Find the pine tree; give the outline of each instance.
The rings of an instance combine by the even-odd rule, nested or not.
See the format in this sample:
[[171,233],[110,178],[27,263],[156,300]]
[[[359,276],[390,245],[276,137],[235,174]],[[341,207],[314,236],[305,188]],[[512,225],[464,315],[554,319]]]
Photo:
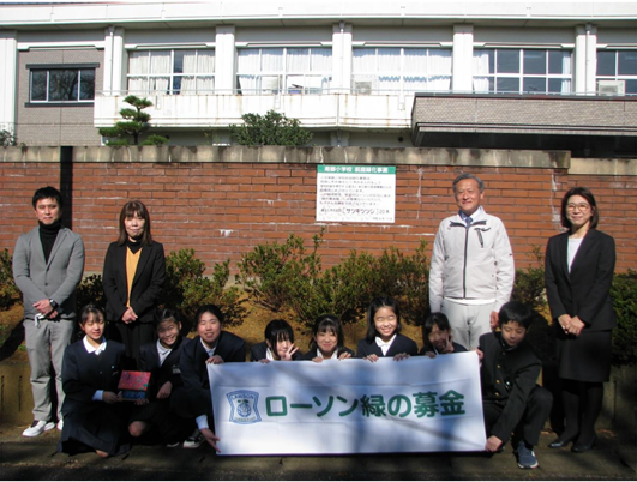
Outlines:
[[[129,95],[125,97],[124,101],[135,108],[124,108],[120,110],[120,114],[124,120],[116,122],[113,127],[100,128],[99,133],[103,136],[110,138],[107,142],[107,145],[129,145],[128,135],[133,137],[133,145],[139,145],[139,135],[149,129],[150,114],[141,111],[153,105],[146,97],[141,99],[133,95]],[[160,145],[168,143],[168,139],[158,135],[154,134],[149,136],[141,145]]]
[[285,115],[277,113],[273,110],[269,110],[264,116],[257,114],[246,114],[242,115],[243,125],[229,125],[231,137],[240,145],[256,146],[262,145],[300,146],[308,144],[312,138],[312,133],[302,128],[298,119],[288,119]]

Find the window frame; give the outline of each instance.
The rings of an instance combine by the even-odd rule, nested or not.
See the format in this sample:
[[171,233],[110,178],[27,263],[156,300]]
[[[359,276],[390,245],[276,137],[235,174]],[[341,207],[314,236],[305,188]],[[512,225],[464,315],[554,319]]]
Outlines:
[[[74,106],[93,105],[95,101],[97,81],[97,75],[96,71],[100,64],[98,63],[83,63],[79,64],[28,64],[24,67],[29,71],[29,77],[28,100],[25,105],[29,107],[38,106],[53,106],[57,107],[64,106]],[[63,100],[59,99],[51,100],[50,95],[51,72],[61,72],[60,71],[77,72],[77,90],[76,99],[70,100]],[[46,72],[46,79],[44,88],[45,100],[33,99],[33,74]],[[89,99],[81,99],[82,71],[92,71],[93,77],[93,97]]]
[[[624,96],[633,96],[637,95],[637,71],[633,74],[619,74],[619,54],[622,53],[630,52],[637,56],[637,49],[619,49],[615,48],[607,49],[598,48],[596,52],[596,60],[595,85],[595,90],[598,95],[600,91],[600,80],[621,81],[630,81],[635,84],[635,88],[634,92],[629,92],[626,88],[625,91]],[[599,60],[599,53],[608,53],[610,52],[614,53],[614,73],[611,75],[602,75],[598,74]]]

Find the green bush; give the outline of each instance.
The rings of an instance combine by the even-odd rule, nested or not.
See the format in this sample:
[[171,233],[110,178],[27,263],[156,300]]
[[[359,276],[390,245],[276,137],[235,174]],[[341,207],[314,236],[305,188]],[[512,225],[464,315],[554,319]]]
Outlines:
[[0,309],[7,309],[20,299],[20,292],[13,279],[12,268],[12,257],[9,253],[6,247],[4,251],[0,251]]
[[618,364],[637,363],[637,271],[629,270],[628,272],[617,274],[614,277],[611,293],[614,309],[617,316],[617,325],[613,332],[613,363]]
[[90,303],[92,303],[104,309],[106,308],[103,290],[102,276],[95,274],[84,278],[78,286],[76,294],[76,304],[78,316],[83,308]]
[[229,260],[214,266],[212,278],[204,277],[205,264],[195,257],[194,249],[182,249],[177,252],[170,252],[166,259],[166,279],[162,299],[162,305],[176,308],[181,311],[188,321],[193,322],[198,307],[205,304],[214,304],[219,306],[224,314],[227,324],[239,324],[245,316],[245,309],[240,306],[239,299],[239,290],[233,287],[226,290],[224,288],[229,278]]
[[516,276],[511,298],[516,301],[524,303],[541,313],[546,313],[548,308],[545,292],[545,275],[544,258],[541,251],[541,247],[531,245],[531,256],[536,260],[536,265],[525,269],[516,269]]

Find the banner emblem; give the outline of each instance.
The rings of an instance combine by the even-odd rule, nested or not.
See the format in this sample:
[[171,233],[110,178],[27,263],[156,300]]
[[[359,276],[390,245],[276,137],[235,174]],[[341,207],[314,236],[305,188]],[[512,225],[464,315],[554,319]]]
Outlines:
[[230,412],[229,421],[238,424],[250,424],[259,422],[262,420],[258,411],[258,401],[259,393],[251,391],[236,391],[227,393],[227,398],[230,405]]

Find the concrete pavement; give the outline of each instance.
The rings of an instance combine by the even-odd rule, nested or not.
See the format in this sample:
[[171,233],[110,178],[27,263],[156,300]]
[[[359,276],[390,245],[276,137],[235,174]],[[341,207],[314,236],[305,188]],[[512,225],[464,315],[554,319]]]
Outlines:
[[101,459],[95,454],[89,453],[72,456],[55,452],[59,433],[56,429],[34,438],[22,437],[23,426],[1,426],[0,431],[0,480],[263,480],[637,480],[637,454],[634,434],[621,437],[610,431],[598,431],[598,444],[596,450],[583,454],[574,454],[568,449],[547,449],[546,444],[556,436],[545,431],[536,450],[540,468],[533,470],[519,470],[509,443],[504,453],[490,457],[486,454],[470,453],[381,454],[372,456],[278,457],[222,457],[214,455],[211,448],[203,445],[197,449],[171,448],[160,446],[136,446],[125,456]]

